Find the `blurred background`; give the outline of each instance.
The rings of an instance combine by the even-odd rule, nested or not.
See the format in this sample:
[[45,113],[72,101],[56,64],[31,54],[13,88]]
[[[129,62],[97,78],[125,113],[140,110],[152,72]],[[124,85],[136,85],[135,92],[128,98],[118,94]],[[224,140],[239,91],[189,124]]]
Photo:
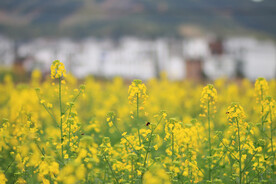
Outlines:
[[66,69],[79,78],[83,78],[90,75],[100,78],[111,78],[115,76],[121,76],[126,79],[140,78],[145,80],[154,77],[160,77],[160,73],[165,72],[170,80],[190,79],[199,81],[204,80],[212,80],[223,77],[234,79],[247,78],[253,81],[258,77],[263,77],[270,79],[276,79],[276,0],[270,0],[145,0],[0,0],[0,81],[6,73],[11,73],[19,82],[26,80],[34,69],[40,69],[44,75],[48,74],[52,61],[58,59],[65,63]]

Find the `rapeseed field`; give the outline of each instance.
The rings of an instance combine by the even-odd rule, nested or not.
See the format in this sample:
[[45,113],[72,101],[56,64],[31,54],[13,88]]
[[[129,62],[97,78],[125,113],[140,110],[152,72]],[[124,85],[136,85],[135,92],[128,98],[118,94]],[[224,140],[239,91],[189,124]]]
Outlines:
[[135,80],[128,82],[120,78],[104,81],[88,77],[81,81],[66,72],[65,65],[57,60],[52,63],[51,74],[44,79],[39,71],[34,71],[30,82],[22,84],[15,84],[11,76],[7,75],[0,86],[0,184],[10,183],[25,184],[41,183],[46,184],[134,183],[159,184],[179,183],[183,184],[194,183],[223,183],[227,184],[266,183],[276,183],[275,159],[276,139],[275,133],[276,97],[276,81],[259,78],[253,83],[246,79],[238,81],[231,81],[224,79],[218,79],[211,84],[197,83],[188,80],[177,82],[169,81],[164,74],[158,79],[152,79],[147,81]]

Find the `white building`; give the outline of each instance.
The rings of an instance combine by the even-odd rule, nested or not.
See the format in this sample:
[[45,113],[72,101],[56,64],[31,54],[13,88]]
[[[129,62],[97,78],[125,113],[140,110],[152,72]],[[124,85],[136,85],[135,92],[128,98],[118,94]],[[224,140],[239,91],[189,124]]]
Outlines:
[[208,77],[209,78],[213,80],[219,78],[225,77],[227,78],[231,78],[235,76],[236,63],[235,62],[232,58],[231,56],[224,54],[220,56],[210,56],[205,58],[203,65],[203,70],[204,72]]
[[[223,40],[223,52],[218,54],[214,54],[210,46],[210,39],[206,38],[197,38],[182,40],[184,41],[165,38],[160,38],[156,40],[149,40],[132,37],[126,37],[116,41],[109,39],[104,39],[98,40],[94,38],[89,38],[79,41],[74,41],[70,39],[37,39],[24,43],[20,44],[17,50],[17,57],[27,58],[24,64],[27,71],[35,69],[40,69],[44,74],[49,72],[52,61],[58,59],[65,63],[67,70],[71,72],[77,77],[82,78],[88,75],[94,75],[104,77],[109,77],[120,76],[130,79],[136,78],[147,79],[158,76],[159,73],[165,71],[169,79],[174,80],[181,80],[186,77],[190,76],[201,75],[203,72],[208,78],[213,79],[224,77],[230,78],[235,77],[240,73],[246,77],[253,81],[258,77],[264,77],[268,79],[276,78],[276,47],[274,42],[270,41],[261,41],[254,38],[246,37],[236,37]],[[15,59],[15,51],[14,42],[4,37],[0,37],[0,65],[10,65]],[[193,72],[194,68],[197,72]]]
[[14,61],[15,57],[15,48],[14,41],[11,40],[3,36],[0,36],[0,65],[8,67],[11,66],[13,61]]
[[253,81],[259,77],[263,77],[267,79],[272,79],[276,77],[276,46],[274,42],[266,40],[258,40],[254,38],[246,37],[240,38],[230,38],[225,41],[225,46],[230,55],[238,62],[238,66],[244,76],[248,78]]

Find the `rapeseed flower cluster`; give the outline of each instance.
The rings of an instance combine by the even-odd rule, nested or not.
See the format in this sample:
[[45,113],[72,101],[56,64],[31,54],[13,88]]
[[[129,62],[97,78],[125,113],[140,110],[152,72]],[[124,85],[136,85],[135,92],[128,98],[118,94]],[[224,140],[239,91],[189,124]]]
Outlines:
[[[232,180],[236,180],[240,183],[246,183],[250,181],[249,173],[254,173],[257,169],[257,172],[261,172],[260,169],[263,164],[263,160],[259,160],[259,154],[261,153],[262,149],[259,143],[254,141],[254,136],[255,128],[252,124],[245,121],[246,116],[244,110],[240,104],[236,103],[232,103],[228,108],[227,114],[227,118],[229,122],[229,126],[226,137],[229,137],[226,139],[225,137],[222,141],[225,150],[230,156],[226,159],[232,164],[230,165],[234,172],[232,172]],[[258,162],[258,167],[256,167],[257,165]]]
[[0,175],[0,180],[2,184],[4,184],[8,181],[7,180],[4,174],[1,172]]
[[[146,84],[143,84],[141,80],[134,80],[129,87],[128,92],[129,96],[128,99],[130,104],[136,104],[138,103],[145,104],[148,97],[147,93],[147,89],[145,85]],[[139,108],[143,108],[142,106]]]
[[170,179],[168,175],[165,170],[161,167],[155,166],[157,167],[153,168],[145,173],[143,181],[145,181],[142,183],[147,184],[170,184]]
[[203,108],[204,112],[204,113],[200,115],[206,117],[208,113],[210,115],[217,112],[215,104],[217,101],[217,91],[212,84],[208,84],[208,85],[204,87],[202,92],[200,102],[201,100],[201,107]]
[[56,60],[52,63],[51,68],[51,78],[53,79],[57,79],[62,77],[66,77],[66,72],[64,64],[58,60]]
[[228,120],[231,122],[232,122],[238,119],[241,120],[241,119],[245,119],[246,117],[243,107],[240,104],[236,103],[232,103],[232,105],[228,107],[228,109],[226,113],[227,115]]
[[255,83],[255,87],[256,101],[257,103],[261,103],[268,94],[268,91],[269,89],[267,81],[263,78],[258,78]]

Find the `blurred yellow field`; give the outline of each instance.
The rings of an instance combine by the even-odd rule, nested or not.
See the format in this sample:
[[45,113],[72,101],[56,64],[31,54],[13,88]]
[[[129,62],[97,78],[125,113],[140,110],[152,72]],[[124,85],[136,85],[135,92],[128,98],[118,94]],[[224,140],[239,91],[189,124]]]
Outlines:
[[66,74],[65,65],[56,59],[51,66],[51,75],[42,81],[42,77],[40,71],[33,71],[31,82],[23,84],[15,84],[9,75],[5,76],[4,81],[0,86],[0,184],[11,183],[42,183],[47,184],[62,183],[66,184],[85,183],[143,183],[147,184],[178,183],[276,183],[275,159],[276,139],[275,133],[276,95],[276,81],[260,78],[253,84],[247,79],[237,82],[220,79],[205,85],[191,81],[171,82],[163,74],[160,79],[152,79],[146,82],[135,80],[129,84],[120,78],[115,78],[111,81],[100,81],[88,76],[82,83],[72,75]]

